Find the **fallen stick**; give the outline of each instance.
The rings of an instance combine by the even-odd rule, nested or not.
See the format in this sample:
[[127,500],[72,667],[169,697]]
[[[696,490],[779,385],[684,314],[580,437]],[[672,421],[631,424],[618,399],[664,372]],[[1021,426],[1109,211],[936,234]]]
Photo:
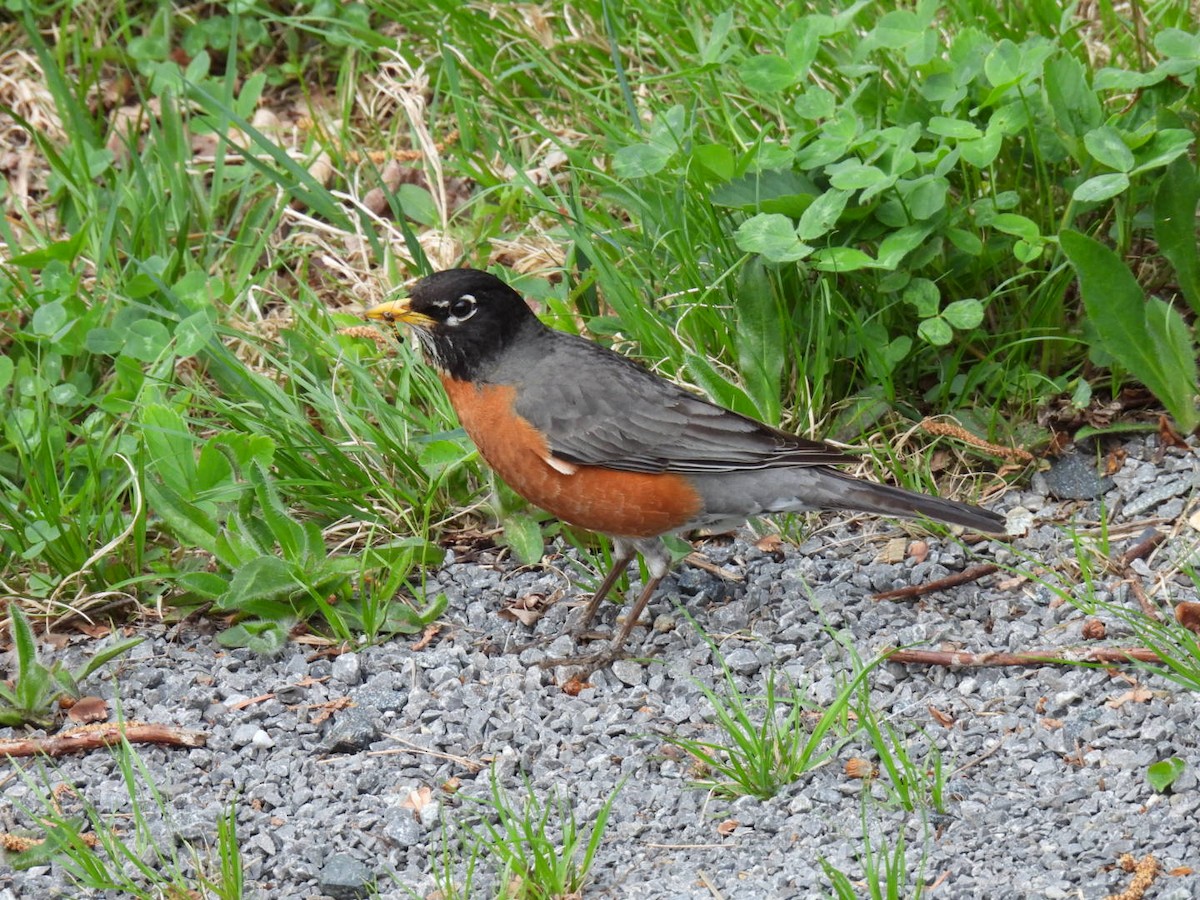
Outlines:
[[1011,653],[999,652],[972,653],[967,651],[909,650],[897,649],[884,653],[889,661],[907,664],[952,667],[996,667],[1042,665],[1066,665],[1084,663],[1108,664],[1132,662],[1162,662],[1161,657],[1152,649],[1141,647],[1128,648],[1095,648],[1083,650],[1047,650],[1043,652]]
[[983,564],[943,578],[917,585],[913,585],[898,589],[874,594],[871,599],[878,601],[887,600],[912,599],[930,593],[972,582],[992,573],[999,571],[999,566],[992,564]]
[[114,745],[124,739],[131,743],[144,743],[191,748],[202,747],[207,742],[205,733],[184,730],[165,725],[136,722],[120,723],[102,723],[80,727],[45,737],[37,738],[0,740],[0,756],[23,757],[43,754],[53,757]]
[[1146,530],[1148,534],[1126,550],[1119,559],[1119,564],[1122,569],[1128,568],[1132,562],[1146,557],[1166,539],[1167,535],[1156,529],[1150,528]]

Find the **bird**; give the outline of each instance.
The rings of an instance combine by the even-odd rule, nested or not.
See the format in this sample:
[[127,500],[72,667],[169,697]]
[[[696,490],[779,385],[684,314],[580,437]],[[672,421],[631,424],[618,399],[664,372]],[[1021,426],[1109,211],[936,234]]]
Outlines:
[[553,661],[579,663],[590,673],[623,655],[630,633],[673,563],[662,537],[702,529],[730,530],[759,515],[835,509],[905,518],[924,517],[986,533],[1003,532],[1005,518],[981,507],[860,479],[833,468],[856,459],[825,443],[798,436],[723,407],[656,374],[631,359],[583,337],[547,327],[513,288],[495,274],[471,268],[452,268],[431,274],[414,283],[407,297],[388,300],[365,311],[365,319],[387,326],[408,326],[414,332],[426,362],[433,367],[462,426],[483,459],[517,494],[566,523],[612,538],[614,563],[588,602],[577,629],[586,630],[620,575],[640,553],[649,575],[624,622],[605,649],[591,655]]

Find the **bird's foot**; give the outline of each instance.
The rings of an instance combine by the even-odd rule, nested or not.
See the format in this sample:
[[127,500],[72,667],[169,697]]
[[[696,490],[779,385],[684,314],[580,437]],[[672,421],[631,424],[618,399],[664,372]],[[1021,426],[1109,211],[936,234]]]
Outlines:
[[539,667],[547,669],[566,667],[571,669],[571,677],[575,680],[584,680],[595,672],[608,666],[617,660],[629,658],[633,655],[625,646],[609,643],[601,650],[595,653],[545,659],[538,663]]

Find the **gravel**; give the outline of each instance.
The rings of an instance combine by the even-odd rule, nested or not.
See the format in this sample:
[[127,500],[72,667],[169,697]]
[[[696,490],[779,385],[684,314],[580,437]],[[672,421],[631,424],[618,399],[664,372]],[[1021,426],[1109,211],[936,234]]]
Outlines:
[[[1152,439],[1127,445],[1123,463],[1096,500],[1057,501],[1052,496],[1075,493],[1036,475],[1027,489],[1009,491],[1000,506],[1032,513],[1032,530],[1011,544],[987,541],[969,549],[932,537],[925,560],[883,561],[887,541],[908,534],[893,521],[832,520],[797,547],[757,549],[747,532],[698,544],[707,560],[741,577],[736,583],[685,565],[668,578],[633,637],[640,653],[656,661],[623,660],[596,674],[576,697],[561,689],[567,672],[539,669],[537,661],[581,650],[563,633],[587,594],[574,551],[553,545],[545,568],[519,567],[495,554],[445,564],[425,585],[450,599],[441,633],[421,651],[410,637],[330,658],[294,643],[273,659],[219,648],[210,626],[146,627],[147,642],[91,679],[87,689],[118,701],[126,717],[204,731],[208,745],[192,751],[141,745],[137,750],[166,810],[162,816],[145,788],[140,803],[163,847],[192,843],[213,873],[217,822],[234,801],[248,897],[361,898],[375,882],[381,897],[427,896],[447,832],[477,821],[493,769],[515,801],[530,786],[545,803],[558,791],[585,827],[619,787],[586,896],[632,898],[789,898],[828,894],[822,858],[856,880],[863,874],[864,822],[875,852],[886,852],[904,835],[911,890],[918,877],[949,898],[1099,897],[1126,889],[1132,876],[1117,866],[1121,854],[1155,855],[1164,869],[1200,868],[1198,696],[1145,671],[1044,666],[961,669],[883,664],[870,675],[870,706],[920,761],[931,743],[940,750],[946,776],[944,813],[903,810],[885,775],[866,788],[842,768],[851,756],[879,761],[861,736],[769,800],[716,798],[689,786],[693,768],[666,737],[722,741],[701,686],[724,691],[724,676],[698,626],[717,644],[742,691],[760,693],[770,671],[785,673],[815,704],[828,704],[854,673],[847,645],[864,661],[888,645],[1003,652],[1083,645],[1083,621],[1100,618],[1114,647],[1132,644],[1128,626],[1112,614],[1080,611],[1090,598],[1137,606],[1122,579],[1094,566],[1083,576],[1066,523],[1095,536],[1102,509],[1109,518],[1107,541],[1117,557],[1152,523],[1170,537],[1136,572],[1147,591],[1165,606],[1200,597],[1179,564],[1196,565],[1200,451],[1162,448]],[[67,782],[127,830],[132,805],[113,755],[102,751],[47,763],[48,783]],[[1025,569],[1046,566],[1045,584],[1004,573],[909,601],[875,602],[872,593],[945,577],[977,559]],[[0,900],[87,896],[54,864],[19,872],[0,868]],[[42,765],[19,761],[33,779],[6,777],[0,830],[30,829]],[[516,598],[562,594],[533,629],[496,615]],[[1146,782],[1147,765],[1177,755],[1188,765],[1170,793],[1156,794]],[[1200,876],[1162,874],[1149,895],[1159,900],[1200,897]],[[60,655],[72,665],[98,645],[80,637]]]

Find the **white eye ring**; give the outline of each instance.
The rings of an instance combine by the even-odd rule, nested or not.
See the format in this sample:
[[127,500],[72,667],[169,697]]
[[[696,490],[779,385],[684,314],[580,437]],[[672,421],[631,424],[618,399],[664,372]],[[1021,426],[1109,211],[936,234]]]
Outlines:
[[455,300],[451,301],[448,311],[451,319],[461,322],[471,317],[477,311],[477,302],[475,297],[470,294],[464,294]]

